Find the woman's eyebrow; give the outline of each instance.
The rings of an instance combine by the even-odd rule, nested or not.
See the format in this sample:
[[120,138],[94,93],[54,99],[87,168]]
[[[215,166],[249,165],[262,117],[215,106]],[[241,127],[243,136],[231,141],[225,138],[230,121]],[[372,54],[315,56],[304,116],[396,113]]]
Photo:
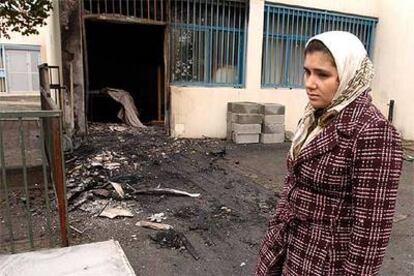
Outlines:
[[318,73],[330,74],[331,72],[328,70],[317,68],[315,68],[314,71]]
[[330,73],[330,72],[331,71],[320,68],[313,68],[311,69],[305,66],[304,67],[303,66],[304,70],[313,71],[317,73],[331,74]]

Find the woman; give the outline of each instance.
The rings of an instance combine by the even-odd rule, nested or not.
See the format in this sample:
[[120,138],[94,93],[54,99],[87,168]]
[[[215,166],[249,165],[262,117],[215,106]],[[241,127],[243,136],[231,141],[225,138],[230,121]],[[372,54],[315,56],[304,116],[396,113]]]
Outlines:
[[324,33],[311,38],[305,47],[304,80],[309,102],[296,130],[287,160],[288,170],[281,199],[270,221],[260,252],[256,275],[295,275],[299,276],[314,275],[377,275],[381,264],[390,235],[400,173],[402,165],[402,151],[400,138],[397,132],[371,102],[369,85],[373,77],[373,67],[362,44],[356,36],[346,32],[333,31]]

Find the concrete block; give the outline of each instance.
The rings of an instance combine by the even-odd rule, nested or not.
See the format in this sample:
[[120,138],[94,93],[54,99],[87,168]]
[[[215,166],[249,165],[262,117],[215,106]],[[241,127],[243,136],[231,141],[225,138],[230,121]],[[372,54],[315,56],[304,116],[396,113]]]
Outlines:
[[232,122],[230,123],[236,122],[237,116],[237,114],[231,112],[227,112],[227,122]]
[[263,104],[262,105],[262,113],[265,115],[284,115],[285,113],[285,106],[280,104],[274,103],[265,103]]
[[242,124],[232,123],[232,130],[237,133],[240,134],[260,134],[261,132],[261,124]]
[[227,116],[226,121],[227,125],[226,134],[226,139],[227,141],[231,141],[232,139],[232,125],[235,120],[235,116],[231,112],[227,112]]
[[233,113],[234,118],[234,122],[240,124],[262,124],[263,120],[263,115],[261,114],[235,114]]
[[232,140],[237,144],[242,144],[255,143],[259,143],[260,135],[261,134],[239,134],[235,132],[233,132],[232,135]]
[[285,137],[284,133],[274,134],[270,134],[262,133],[260,136],[260,142],[264,144],[279,143],[283,143],[285,138]]
[[227,141],[231,141],[232,139],[232,134],[231,127],[228,125],[227,124],[226,139]]
[[264,124],[280,124],[284,125],[285,121],[285,115],[264,115],[264,119],[263,120]]
[[228,105],[228,112],[243,114],[253,114],[262,113],[262,105],[258,103],[250,102],[229,102]]
[[285,133],[285,126],[282,124],[263,124],[263,133],[270,134],[276,134]]

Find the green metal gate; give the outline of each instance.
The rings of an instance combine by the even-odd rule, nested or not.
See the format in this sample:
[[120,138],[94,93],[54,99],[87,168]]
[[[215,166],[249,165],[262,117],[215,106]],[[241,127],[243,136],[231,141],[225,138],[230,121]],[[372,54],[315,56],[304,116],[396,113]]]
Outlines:
[[[32,111],[24,111],[0,112],[0,245],[0,253],[12,253],[48,247],[63,246],[68,246],[68,232],[66,192],[64,174],[64,158],[62,146],[62,114],[53,101],[49,93],[50,89],[48,83],[41,80],[40,83],[42,110]],[[40,75],[47,76],[47,67],[39,68]]]

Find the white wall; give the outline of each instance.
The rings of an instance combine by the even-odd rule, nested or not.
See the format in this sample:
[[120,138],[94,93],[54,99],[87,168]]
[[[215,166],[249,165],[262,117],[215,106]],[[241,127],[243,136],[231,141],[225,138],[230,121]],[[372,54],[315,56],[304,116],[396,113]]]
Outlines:
[[59,17],[59,0],[53,0],[53,11],[50,16],[47,20],[48,31],[46,41],[46,62],[50,65],[58,66],[61,68],[62,59],[61,56],[61,37]]
[[47,63],[50,65],[56,65],[61,66],[60,28],[58,10],[59,0],[53,0],[53,5],[54,9],[50,16],[46,19],[47,25],[42,27],[38,29],[39,33],[40,34],[36,35],[24,36],[18,33],[14,32],[10,32],[10,39],[0,38],[0,44],[14,44],[35,45],[40,46],[40,51],[41,63]]
[[[286,105],[286,129],[293,132],[307,102],[307,98],[304,89],[261,89],[261,65],[264,15],[264,0],[250,0],[250,13],[248,29],[246,73],[246,87],[242,89],[222,88],[182,87],[171,86],[171,128],[173,136],[191,137],[196,138],[201,136],[224,138],[226,134],[226,116],[227,102],[236,101],[274,102]],[[320,0],[316,1],[306,0],[274,1],[275,2],[343,12],[371,16],[378,16],[377,0]]]
[[3,38],[5,37],[0,38],[0,44],[14,44],[35,45],[40,46],[40,52],[41,60],[42,62],[46,62],[47,58],[47,36],[49,32],[49,27],[47,26],[43,26],[45,27],[39,28],[39,34],[37,35],[24,36],[19,34],[19,33],[14,32],[10,32],[9,35],[10,35],[10,39],[9,39]]
[[379,22],[377,26],[377,32],[374,51],[374,63],[376,70],[376,75],[374,80],[373,89],[374,100],[383,112],[385,114],[389,113],[387,104],[391,99],[395,100],[394,113],[394,124],[405,139],[414,140],[414,123],[412,122],[414,114],[413,108],[414,100],[414,92],[413,94],[414,82],[413,68],[414,60],[414,36],[412,32],[412,21],[414,13],[414,1],[408,0],[401,0],[397,1],[389,0],[379,0]]

